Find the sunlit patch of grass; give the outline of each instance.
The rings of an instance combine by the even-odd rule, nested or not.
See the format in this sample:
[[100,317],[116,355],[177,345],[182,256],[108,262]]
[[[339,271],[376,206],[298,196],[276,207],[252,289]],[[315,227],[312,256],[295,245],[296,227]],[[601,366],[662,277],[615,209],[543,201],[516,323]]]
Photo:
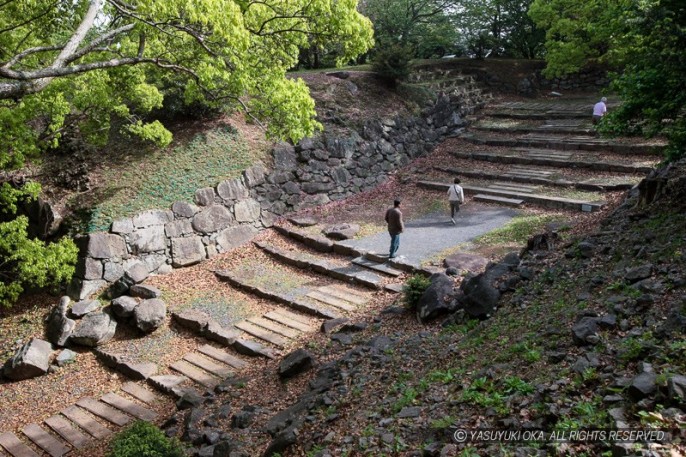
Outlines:
[[223,180],[240,176],[241,172],[261,158],[264,152],[258,148],[250,148],[247,142],[238,133],[227,125],[198,135],[187,144],[145,155],[141,159],[131,158],[127,159],[132,161],[139,160],[136,164],[131,163],[123,173],[119,169],[113,170],[103,177],[105,181],[111,183],[112,191],[103,194],[112,194],[94,208],[88,225],[88,232],[107,230],[112,221],[150,209],[167,209],[174,201],[185,201],[192,202],[195,191],[199,188],[214,186]]
[[491,245],[512,243],[523,244],[534,234],[543,230],[546,224],[553,222],[564,221],[563,217],[556,215],[527,215],[514,217],[505,226],[495,229],[474,239],[474,243],[478,245]]

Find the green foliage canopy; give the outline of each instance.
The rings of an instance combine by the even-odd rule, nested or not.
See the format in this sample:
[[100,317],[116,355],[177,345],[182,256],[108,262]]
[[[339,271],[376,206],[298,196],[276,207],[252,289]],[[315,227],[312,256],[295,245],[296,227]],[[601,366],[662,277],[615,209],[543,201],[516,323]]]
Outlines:
[[534,0],[529,13],[539,26],[546,28],[547,76],[559,76],[576,71],[589,62],[601,62],[618,71],[614,73],[611,88],[619,94],[624,104],[607,115],[600,129],[612,133],[641,133],[649,136],[664,133],[670,141],[667,153],[670,159],[681,157],[686,149],[686,56],[686,5],[680,0],[596,0],[585,2],[570,0]]
[[[315,36],[319,43],[337,43],[339,62],[345,62],[372,47],[372,28],[369,20],[357,12],[357,0],[107,0],[9,0],[0,2],[0,171],[19,169],[46,149],[57,145],[65,131],[77,132],[92,143],[103,144],[107,139],[113,119],[123,120],[123,131],[164,146],[171,142],[171,133],[148,113],[162,107],[167,93],[181,94],[185,103],[244,109],[258,122],[266,121],[266,132],[272,136],[297,140],[321,128],[315,117],[314,103],[303,80],[286,78],[286,71],[297,63],[299,49]],[[17,190],[8,184],[0,188],[0,304],[11,304],[27,285],[42,286],[57,284],[72,277],[77,250],[69,239],[48,245],[29,238],[26,218],[17,216],[17,201],[35,198],[38,190],[31,186]],[[0,182],[8,179],[0,174]]]

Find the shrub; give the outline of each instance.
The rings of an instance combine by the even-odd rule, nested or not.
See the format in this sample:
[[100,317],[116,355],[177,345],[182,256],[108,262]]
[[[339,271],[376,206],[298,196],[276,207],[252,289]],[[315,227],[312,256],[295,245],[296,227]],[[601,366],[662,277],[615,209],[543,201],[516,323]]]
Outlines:
[[111,444],[111,451],[107,457],[184,457],[185,455],[182,445],[175,439],[170,439],[166,437],[160,429],[149,423],[142,421],[137,421],[129,427],[115,436]]
[[385,47],[381,47],[375,54],[372,67],[377,74],[391,86],[395,86],[397,82],[405,79],[409,76],[411,68],[410,64],[411,56],[411,52],[405,47],[396,44]]
[[418,304],[419,300],[424,292],[430,285],[430,279],[422,275],[413,275],[408,279],[403,287],[404,301],[408,308],[414,310]]

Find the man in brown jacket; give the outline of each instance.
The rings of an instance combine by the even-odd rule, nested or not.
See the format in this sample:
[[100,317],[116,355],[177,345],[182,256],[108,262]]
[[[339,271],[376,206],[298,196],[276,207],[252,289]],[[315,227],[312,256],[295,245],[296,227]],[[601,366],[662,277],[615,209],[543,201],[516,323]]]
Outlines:
[[386,211],[385,220],[388,225],[388,229],[391,239],[389,258],[394,258],[399,247],[400,239],[400,233],[402,233],[404,229],[404,225],[402,217],[402,213],[399,208],[401,203],[399,199],[394,199],[394,206]]

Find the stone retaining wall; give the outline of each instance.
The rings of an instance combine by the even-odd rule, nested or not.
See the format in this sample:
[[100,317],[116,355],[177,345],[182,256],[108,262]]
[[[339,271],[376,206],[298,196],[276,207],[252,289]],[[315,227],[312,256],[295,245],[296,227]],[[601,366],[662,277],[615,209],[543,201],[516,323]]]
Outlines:
[[141,282],[151,274],[168,273],[174,268],[192,265],[247,242],[260,230],[271,226],[278,217],[289,212],[338,200],[372,188],[385,181],[388,173],[434,148],[437,143],[446,137],[458,133],[465,125],[463,116],[471,113],[480,100],[472,92],[457,96],[442,96],[418,117],[377,119],[366,122],[361,132],[352,131],[346,136],[323,134],[314,138],[305,138],[296,145],[281,143],[273,147],[273,168],[258,164],[244,171],[240,178],[222,181],[214,187],[197,189],[193,203],[175,202],[170,209],[147,211],[129,218],[114,221],[108,233],[95,233],[76,240],[81,250],[76,274],[68,293],[75,298],[83,299],[107,288],[111,298],[125,293],[131,285]]

